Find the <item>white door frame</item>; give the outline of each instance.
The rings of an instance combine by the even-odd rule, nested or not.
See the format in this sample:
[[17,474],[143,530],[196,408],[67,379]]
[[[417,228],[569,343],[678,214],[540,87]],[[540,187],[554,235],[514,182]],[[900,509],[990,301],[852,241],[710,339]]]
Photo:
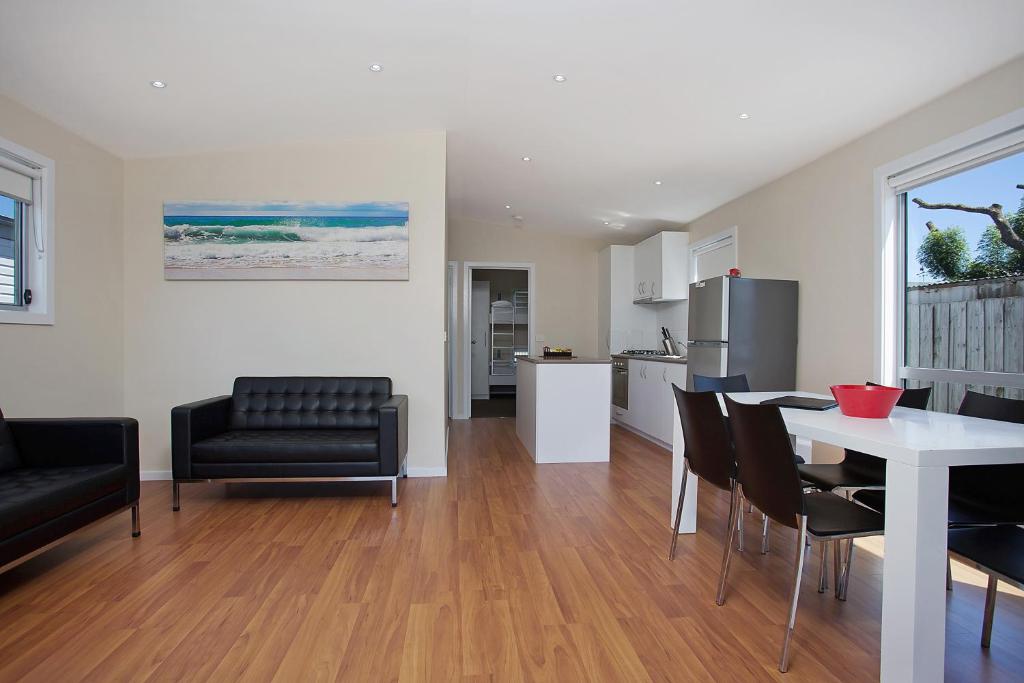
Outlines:
[[448,417],[454,419],[457,415],[457,386],[455,381],[456,361],[456,340],[458,332],[458,281],[457,277],[458,261],[448,261],[446,272],[447,301],[448,307],[446,334],[448,366],[447,384],[448,388]]
[[471,415],[471,364],[470,339],[471,305],[472,271],[476,269],[515,270],[526,270],[528,274],[528,294],[529,298],[528,321],[528,346],[530,353],[534,353],[533,346],[536,337],[535,314],[537,297],[536,293],[535,264],[528,262],[509,262],[465,261],[463,267],[462,305],[463,310],[462,321],[459,330],[461,337],[463,353],[462,364],[462,383],[461,410],[457,419],[468,419]]

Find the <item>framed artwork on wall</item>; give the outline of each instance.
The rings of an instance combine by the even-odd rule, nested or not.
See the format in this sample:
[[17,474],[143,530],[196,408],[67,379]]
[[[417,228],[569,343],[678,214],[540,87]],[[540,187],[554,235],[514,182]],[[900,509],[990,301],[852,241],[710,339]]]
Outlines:
[[163,205],[164,270],[166,280],[409,280],[409,207],[407,202],[321,202],[167,201]]

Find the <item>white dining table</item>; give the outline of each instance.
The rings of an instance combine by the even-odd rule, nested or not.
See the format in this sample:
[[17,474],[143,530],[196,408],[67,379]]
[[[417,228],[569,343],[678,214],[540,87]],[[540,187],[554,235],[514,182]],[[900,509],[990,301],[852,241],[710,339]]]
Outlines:
[[[886,460],[886,497],[882,603],[880,680],[886,683],[934,682],[943,680],[946,607],[945,595],[949,466],[1024,463],[1024,425],[897,407],[887,419],[847,418],[836,409],[816,411],[783,408],[781,412],[791,435],[795,437],[796,452],[811,463],[811,444],[816,441],[871,454]],[[685,447],[678,412],[674,411],[671,524],[674,524]],[[689,476],[680,533],[696,532],[697,477]],[[805,392],[750,392],[728,394],[734,401],[752,403],[787,395],[832,398]]]

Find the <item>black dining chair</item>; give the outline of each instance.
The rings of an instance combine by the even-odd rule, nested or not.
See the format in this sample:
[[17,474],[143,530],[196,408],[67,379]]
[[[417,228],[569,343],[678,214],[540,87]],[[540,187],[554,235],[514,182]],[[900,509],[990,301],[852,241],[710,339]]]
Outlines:
[[[731,424],[737,464],[737,475],[740,493],[776,523],[796,530],[796,554],[791,599],[778,671],[785,673],[788,669],[790,643],[794,627],[806,549],[808,539],[820,543],[823,551],[819,588],[825,572],[824,542],[837,543],[846,540],[852,549],[854,538],[883,534],[884,520],[880,514],[831,493],[805,491],[795,462],[791,441],[779,407],[774,405],[742,404],[726,396],[725,401]],[[850,554],[841,569],[843,584],[849,581],[850,563]],[[727,555],[731,550],[731,537],[726,547]],[[726,560],[722,569],[729,567]]]
[[697,392],[713,392],[717,393],[736,392],[750,392],[748,380],[745,374],[741,374],[722,377],[716,377],[693,374],[693,390]]
[[1014,525],[1003,525],[971,528],[951,529],[948,535],[948,548],[950,553],[960,561],[988,574],[981,642],[983,649],[990,646],[998,584],[1000,579],[1024,591],[1024,529]]
[[[1000,524],[1024,524],[1024,497],[1020,496],[1024,488],[1024,464],[958,466],[949,468],[948,520],[950,528],[959,528]],[[1024,400],[997,397],[967,390],[958,410],[958,415],[1024,424]],[[883,514],[885,510],[885,490],[866,489],[853,493],[853,500]],[[953,590],[951,569],[947,558],[947,590]]]
[[[731,437],[716,394],[685,391],[672,384],[685,443],[680,491],[669,555],[670,560],[674,560],[684,502],[688,477],[691,472],[705,482],[730,493],[728,525],[731,530],[737,521],[735,516],[739,507],[736,500],[736,465]],[[716,601],[720,606],[724,600],[724,579],[730,554],[725,550]],[[732,534],[727,534],[730,542]]]
[[[799,465],[800,474],[804,481],[823,491],[830,491],[838,489],[884,488],[885,478],[885,460],[871,455],[847,449],[843,461],[835,464],[824,464],[808,463]],[[901,407],[924,410],[927,406],[931,393],[931,387],[914,389],[905,389],[896,404]],[[866,382],[870,386],[879,386],[874,383]]]
[[[958,466],[949,468],[949,523],[954,526],[973,526],[997,524],[1024,524],[1024,464]],[[1024,424],[1024,400],[991,396],[967,390],[958,411],[958,415],[1015,423]],[[881,513],[885,511],[885,492],[881,490],[862,490],[853,494],[854,500]]]

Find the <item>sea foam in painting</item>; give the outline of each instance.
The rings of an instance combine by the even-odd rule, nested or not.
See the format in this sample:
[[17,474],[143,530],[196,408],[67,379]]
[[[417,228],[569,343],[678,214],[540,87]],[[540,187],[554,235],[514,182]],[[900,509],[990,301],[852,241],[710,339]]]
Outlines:
[[279,202],[181,201],[164,203],[164,270],[166,279],[293,279],[408,280],[408,202],[333,203],[323,202]]

